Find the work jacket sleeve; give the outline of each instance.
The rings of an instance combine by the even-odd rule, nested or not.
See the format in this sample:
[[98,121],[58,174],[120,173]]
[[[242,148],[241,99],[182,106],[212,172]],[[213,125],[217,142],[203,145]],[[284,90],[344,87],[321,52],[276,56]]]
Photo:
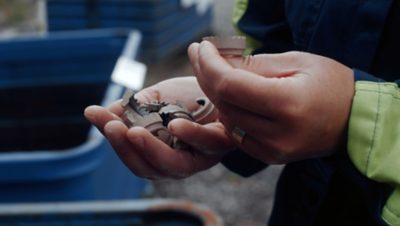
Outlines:
[[293,49],[292,38],[286,18],[285,13],[285,0],[264,0],[260,1],[236,0],[236,2],[233,14],[233,25],[238,34],[246,36],[246,43],[247,48],[245,54],[270,53],[276,53],[288,51]]
[[238,149],[227,154],[221,162],[225,167],[234,172],[244,177],[248,177],[262,170],[267,167],[267,164],[266,164],[259,160],[255,159]]
[[384,206],[382,213],[382,218],[390,225],[400,225],[400,91],[398,83],[394,83],[384,82],[362,71],[355,70],[356,83],[350,118],[349,120],[347,149],[350,158],[358,170],[367,177],[375,181],[388,184],[393,187],[393,191]]

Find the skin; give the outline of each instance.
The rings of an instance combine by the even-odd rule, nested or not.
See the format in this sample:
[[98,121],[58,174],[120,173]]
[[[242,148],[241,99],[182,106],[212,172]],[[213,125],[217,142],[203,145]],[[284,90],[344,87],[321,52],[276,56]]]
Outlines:
[[[141,177],[152,179],[175,178],[175,179],[187,177],[195,173],[209,168],[218,163],[225,153],[235,148],[234,142],[226,135],[224,126],[218,122],[210,123],[206,125],[202,125],[181,119],[175,119],[169,123],[169,131],[191,147],[187,150],[174,150],[153,136],[146,130],[140,127],[133,127],[129,129],[121,122],[120,116],[123,111],[119,101],[106,108],[95,106],[90,106],[86,108],[84,113],[86,118],[98,128],[107,138],[119,156],[132,172]],[[179,99],[190,110],[194,110],[197,106],[195,99],[204,95],[197,83],[195,77],[185,77],[166,80],[143,90],[135,96],[141,102],[148,102],[154,100],[164,101],[174,103]]]
[[220,120],[228,131],[232,131],[234,127],[238,127],[246,132],[246,136],[242,143],[236,145],[252,156],[265,162],[275,164],[286,163],[298,160],[329,155],[339,150],[345,150],[347,125],[354,93],[354,80],[352,70],[345,66],[331,59],[303,52],[291,52],[280,54],[262,54],[254,56],[236,59],[225,59],[219,55],[217,49],[210,43],[205,41],[200,44],[194,43],[189,48],[189,56],[200,86],[205,93],[219,110]]
[[[291,52],[280,54],[263,54],[249,57],[228,59],[221,57],[211,42],[193,43],[188,50],[192,66],[196,77],[177,78],[163,81],[138,93],[136,97],[142,102],[156,100],[170,102],[181,101],[193,111],[196,97],[205,95],[212,101],[219,111],[218,121],[204,125],[201,125],[181,119],[172,120],[168,127],[172,133],[191,147],[187,150],[174,150],[160,141],[143,128],[135,127],[128,129],[121,121],[122,108],[119,101],[107,108],[96,106],[89,106],[85,111],[85,115],[107,138],[122,160],[136,175],[151,179],[174,178],[183,178],[216,165],[226,153],[239,147],[248,154],[268,164],[279,164],[304,159],[330,155],[336,151],[345,149],[347,124],[354,92],[354,80],[352,70],[334,60],[311,54],[299,52]],[[241,144],[231,138],[231,132],[235,126],[247,132]]]

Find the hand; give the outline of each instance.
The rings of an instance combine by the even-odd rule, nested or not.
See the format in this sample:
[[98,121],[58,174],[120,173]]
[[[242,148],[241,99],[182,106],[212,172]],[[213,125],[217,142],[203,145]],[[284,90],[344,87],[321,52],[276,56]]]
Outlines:
[[354,80],[352,70],[336,61],[320,56],[299,52],[291,52],[280,54],[265,54],[233,59],[225,59],[221,57],[216,49],[211,43],[205,41],[200,44],[194,43],[189,48],[189,56],[199,83],[202,89],[219,110],[220,120],[230,132],[236,127],[246,132],[243,141],[237,144],[246,152],[256,158],[268,163],[285,163],[298,160],[329,155],[341,148],[345,149],[347,124],[354,92]]
[[[170,122],[168,127],[171,133],[190,146],[189,150],[176,150],[171,148],[155,137],[145,129],[140,127],[133,127],[129,129],[121,122],[120,115],[124,112],[119,101],[107,108],[96,106],[91,106],[85,109],[85,115],[107,138],[121,159],[136,175],[150,179],[173,178],[183,178],[202,170],[209,168],[218,163],[224,154],[228,151],[234,148],[234,144],[226,134],[223,125],[217,122],[204,125],[200,125],[183,119],[176,119]],[[174,103],[179,100],[191,110],[197,107],[195,99],[204,95],[198,85],[194,76],[167,80],[145,89],[135,95],[140,102],[148,102],[154,100],[163,101]]]

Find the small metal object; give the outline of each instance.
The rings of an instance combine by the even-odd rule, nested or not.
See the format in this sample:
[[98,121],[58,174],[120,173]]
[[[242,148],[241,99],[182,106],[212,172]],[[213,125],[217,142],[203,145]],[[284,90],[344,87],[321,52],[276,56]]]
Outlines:
[[217,119],[217,111],[209,100],[204,97],[197,99],[197,103],[199,104],[199,108],[193,112],[189,112],[184,105],[180,103],[172,104],[164,102],[154,101],[148,103],[140,104],[134,96],[135,92],[131,90],[127,90],[123,97],[121,104],[124,109],[122,117],[125,124],[129,127],[138,126],[143,127],[150,131],[155,136],[171,147],[179,149],[185,149],[187,146],[171,134],[167,128],[170,121],[177,118],[182,118],[190,121],[194,121],[203,124],[210,122]]
[[126,94],[125,92],[121,105],[122,104],[124,111],[122,118],[125,124],[129,127],[138,126],[146,128],[150,132],[165,143],[172,146],[173,140],[173,136],[169,132],[167,128],[163,124],[163,120],[160,115],[156,112],[149,112],[145,105],[141,105],[134,96],[135,92],[131,90],[127,90]]
[[217,110],[208,98],[204,97],[203,97],[196,99],[197,104],[198,102],[199,107],[197,110],[191,113],[193,120],[200,124],[206,124],[216,120],[218,117],[218,112]]
[[225,37],[211,36],[207,36],[209,37],[204,37],[203,40],[211,42],[218,50],[221,55],[226,56],[243,56],[244,52],[246,48],[246,38],[243,36],[233,36]]
[[193,121],[193,119],[188,111],[184,109],[177,105],[175,105],[171,104],[167,106],[162,108],[159,112],[160,116],[163,118],[164,122],[164,126],[167,126],[172,119],[181,118],[186,119],[190,121]]
[[[139,103],[137,99],[134,97],[135,93],[134,91],[128,89],[124,95],[121,105],[124,109],[122,117],[123,121],[128,127],[139,126],[144,127],[161,140],[168,145],[174,148],[182,148],[186,146],[174,137],[168,130],[167,128],[170,121],[177,118],[181,118],[202,124],[206,124],[217,120],[218,116],[218,111],[210,101],[210,100],[205,97],[199,97],[196,101],[199,106],[195,111],[191,112],[187,110],[185,106],[177,101],[175,104],[163,102],[155,101],[147,103]],[[221,55],[225,57],[242,57],[246,46],[246,40],[244,36],[218,37],[210,36],[202,39],[208,41],[215,45]],[[237,127],[231,132],[234,139],[240,143],[242,143],[245,132]]]

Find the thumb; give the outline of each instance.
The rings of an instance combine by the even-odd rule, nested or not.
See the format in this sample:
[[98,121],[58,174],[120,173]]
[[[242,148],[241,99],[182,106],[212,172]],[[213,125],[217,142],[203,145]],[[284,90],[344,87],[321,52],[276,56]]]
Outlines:
[[298,52],[284,52],[286,53],[272,54],[266,54],[248,55],[250,56],[232,58],[228,59],[229,63],[235,68],[238,68],[258,74],[265,77],[287,77],[295,73],[300,70],[302,63],[302,53]]
[[[286,59],[284,54],[265,54],[252,60],[251,63],[241,64],[245,69],[241,69],[235,68],[217,53],[215,47],[210,43],[205,41],[196,47],[198,53],[197,59],[199,67],[199,71],[196,75],[200,86],[204,92],[215,105],[219,107],[220,102],[226,102],[245,109],[249,111],[266,115],[279,114],[279,110],[274,107],[282,105],[282,103],[286,103],[293,98],[292,92],[294,87],[298,85],[288,79],[277,79],[275,74],[270,73],[272,68],[280,71],[284,71],[278,67],[270,67],[262,65],[262,60],[268,61],[270,59],[274,59],[277,63],[279,58],[287,61],[290,66],[295,65],[289,63],[290,61]],[[251,71],[257,71],[263,73],[256,73]],[[267,66],[272,63],[266,63]],[[259,74],[267,74],[262,76]],[[296,67],[293,66],[291,70]],[[268,74],[269,78],[266,78]]]

